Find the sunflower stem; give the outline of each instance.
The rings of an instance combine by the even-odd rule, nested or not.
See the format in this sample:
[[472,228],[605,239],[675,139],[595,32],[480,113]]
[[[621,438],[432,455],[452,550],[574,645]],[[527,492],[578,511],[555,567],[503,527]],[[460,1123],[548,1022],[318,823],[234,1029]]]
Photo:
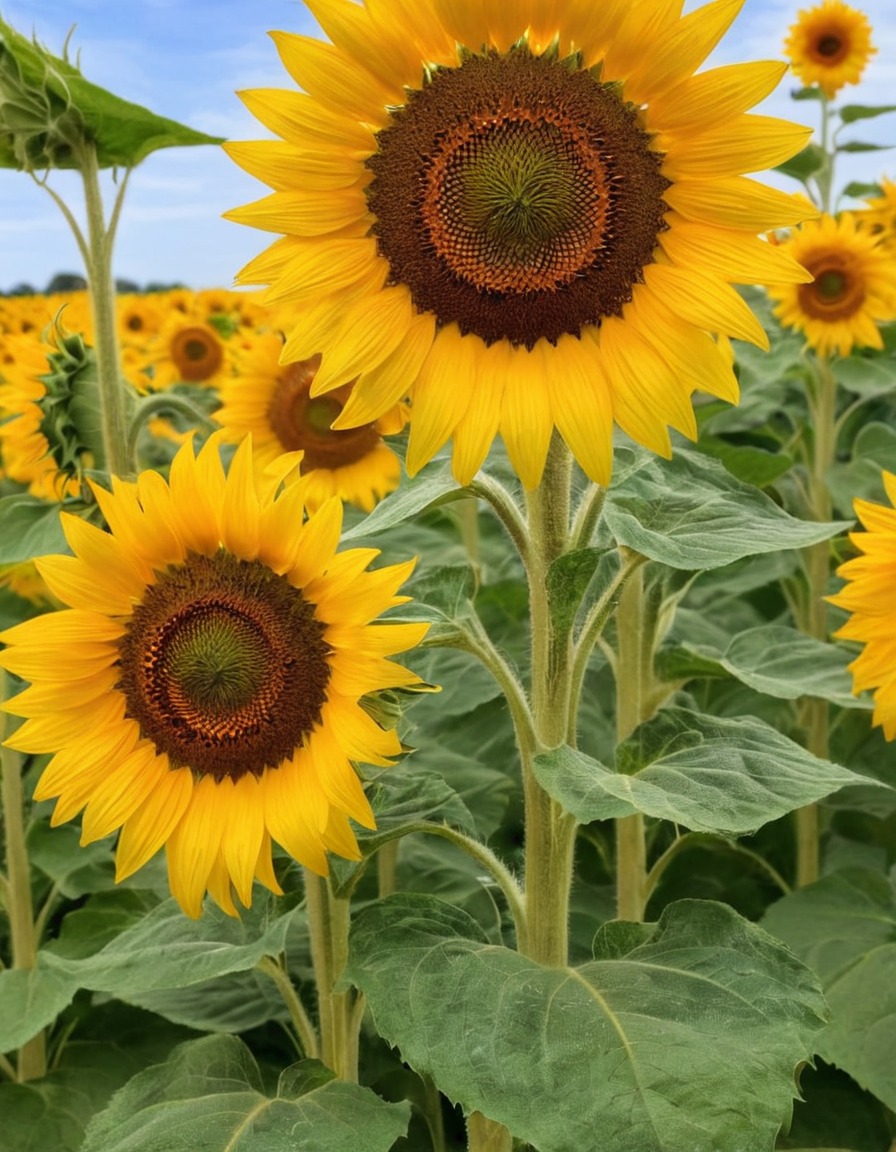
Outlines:
[[93,316],[95,347],[101,407],[101,420],[106,468],[115,475],[128,478],[134,469],[128,452],[127,398],[120,372],[116,319],[116,293],[112,270],[112,243],[125,183],[120,187],[112,226],[107,230],[104,213],[95,143],[87,141],[80,147],[79,166],[84,189],[87,223],[87,276]]
[[496,480],[485,473],[481,473],[469,484],[469,490],[489,504],[515,546],[524,564],[528,567],[530,548],[530,543],[526,521],[512,495]]
[[474,499],[464,499],[459,502],[457,509],[457,514],[462,542],[471,566],[478,576],[481,562],[479,521],[478,516],[479,510],[478,501]]
[[[32,900],[30,865],[26,847],[24,799],[21,776],[21,757],[1,743],[7,736],[6,712],[0,712],[0,793],[5,833],[8,888],[8,913],[13,969],[33,970],[37,965],[38,947]],[[46,1073],[46,1033],[42,1030],[18,1049],[16,1079],[21,1082],[42,1078]],[[9,680],[5,671],[0,670],[0,702],[9,698]]]
[[590,484],[583,494],[574,515],[570,545],[571,550],[587,547],[590,543],[600,519],[607,496],[607,487]]
[[[616,695],[617,717],[617,737],[620,742],[628,737],[651,714],[653,693],[653,662],[656,620],[647,603],[644,591],[643,567],[637,566],[622,589],[616,613],[617,639]],[[648,877],[644,818],[641,813],[616,819],[617,869],[617,916],[622,920],[643,921],[648,892]]]
[[384,899],[396,890],[396,877],[400,840],[396,839],[383,845],[376,853],[377,867],[378,893],[379,899]]
[[328,879],[305,869],[305,884],[313,966],[317,989],[320,1023],[320,1058],[341,1079],[358,1083],[358,1050],[360,1018],[354,1011],[357,995],[353,989],[336,991],[347,961],[350,918],[350,904],[349,899],[335,896]]
[[[811,406],[812,445],[808,484],[811,516],[818,521],[829,521],[833,513],[827,479],[828,472],[835,459],[837,431],[836,410],[837,385],[829,363],[825,357],[816,357]],[[821,641],[828,640],[828,614],[826,601],[830,572],[830,547],[827,540],[806,548],[805,562],[808,593],[800,626],[805,633]],[[798,810],[796,814],[796,886],[801,887],[816,882],[820,873],[820,816],[818,806],[813,804]],[[806,732],[806,747],[816,756],[825,760],[829,753],[829,702],[819,699],[805,699],[802,710],[802,722]]]
[[141,430],[156,416],[171,414],[183,415],[197,426],[209,432],[219,427],[214,418],[186,398],[175,393],[165,392],[145,397],[138,402],[129,423],[127,437],[127,459],[134,462],[137,458],[137,446]]
[[317,1033],[285,968],[280,962],[272,957],[264,956],[259,961],[256,967],[271,978],[277,987],[288,1009],[303,1055],[308,1058],[319,1058],[319,1043]]
[[568,628],[561,635],[555,628],[548,591],[548,574],[551,564],[568,549],[569,536],[571,455],[555,431],[541,484],[527,495],[529,537],[532,544],[527,568],[531,621],[531,710],[535,740],[533,749],[521,747],[525,811],[525,889],[527,933],[521,952],[542,963],[561,967],[568,961],[568,921],[576,820],[543,790],[534,773],[534,752],[539,748],[553,748],[566,742],[572,648]]

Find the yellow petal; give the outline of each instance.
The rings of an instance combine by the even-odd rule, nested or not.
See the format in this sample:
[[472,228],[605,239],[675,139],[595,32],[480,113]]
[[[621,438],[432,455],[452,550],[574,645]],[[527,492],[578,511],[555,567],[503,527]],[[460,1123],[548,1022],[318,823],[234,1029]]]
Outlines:
[[193,787],[193,776],[189,769],[166,770],[153,791],[123,825],[116,852],[116,883],[121,882],[148,862],[166,842],[189,805]]
[[166,847],[170,890],[186,915],[196,919],[201,915],[203,898],[207,888],[209,876],[218,856],[224,824],[225,809],[222,805],[217,783],[210,775],[199,779],[194,786],[188,807],[169,837]]
[[551,408],[558,430],[580,465],[592,481],[604,485],[609,483],[612,470],[612,443],[613,411],[607,382],[601,370],[596,348],[590,340],[586,343],[575,337],[566,334],[558,342],[556,351],[557,367],[550,377]]
[[787,70],[787,63],[775,61],[760,61],[748,63],[726,65],[690,77],[669,92],[651,102],[651,125],[662,131],[698,131],[708,125],[717,124],[742,114],[770,95],[780,82]]
[[727,176],[714,179],[680,180],[664,191],[663,200],[672,208],[688,219],[754,233],[797,224],[818,214],[805,197],[766,187],[744,176]]
[[409,476],[413,476],[431,459],[450,437],[467,408],[477,384],[477,361],[484,346],[478,337],[462,336],[457,325],[453,323],[438,331],[414,386],[409,441],[406,465]]
[[719,278],[692,270],[686,270],[666,265],[654,264],[644,268],[644,281],[662,298],[677,315],[695,326],[751,342],[765,350],[769,348],[768,336],[741,296]]

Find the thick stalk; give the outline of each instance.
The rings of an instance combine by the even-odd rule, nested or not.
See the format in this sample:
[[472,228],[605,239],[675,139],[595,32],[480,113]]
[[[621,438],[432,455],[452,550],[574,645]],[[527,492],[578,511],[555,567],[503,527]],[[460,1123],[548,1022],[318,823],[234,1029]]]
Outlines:
[[[569,540],[571,456],[555,432],[541,484],[527,496],[530,551],[528,570],[531,626],[531,702],[536,741],[541,748],[551,748],[566,742],[572,657],[571,640],[567,631],[561,640],[554,632],[547,589],[547,575],[551,564],[567,549]],[[525,880],[527,932],[525,953],[541,963],[560,966],[567,964],[569,898],[572,879],[575,820],[542,789],[534,774],[531,757],[521,750],[525,804]]]
[[[12,951],[12,964],[15,969],[32,970],[37,965],[38,942],[35,930],[31,888],[30,868],[25,839],[25,819],[20,757],[12,750],[0,745],[0,771],[2,775],[2,809],[5,832],[8,890],[7,903]],[[43,1029],[18,1050],[17,1079],[21,1082],[42,1078],[46,1073],[46,1040]],[[8,699],[8,679],[5,672],[0,671],[0,700]],[[5,712],[0,712],[0,743],[6,736],[7,721]]]
[[[619,741],[626,739],[648,716],[652,693],[654,632],[652,615],[647,610],[644,593],[643,566],[634,570],[621,593],[616,613],[617,637],[616,699],[617,713],[617,734]],[[643,921],[648,883],[645,831],[643,816],[637,813],[616,820],[617,866],[617,916],[622,920]]]
[[128,421],[126,393],[120,373],[116,318],[116,294],[112,271],[112,243],[114,226],[107,231],[102,199],[96,151],[94,144],[85,143],[81,149],[80,168],[84,188],[87,223],[87,243],[89,255],[87,271],[94,326],[94,338],[101,406],[102,433],[107,467],[114,474],[125,477],[132,473],[132,462],[128,452]]
[[400,840],[396,839],[383,845],[376,854],[379,898],[383,899],[393,893],[396,889],[396,877]]
[[[826,477],[836,455],[836,382],[827,359],[818,357],[812,411],[812,453],[808,488],[813,518],[820,521],[830,521],[833,510]],[[830,547],[826,540],[807,549],[805,555],[807,586],[807,598],[800,626],[808,635],[822,641],[828,640],[828,613],[825,599],[830,575]],[[817,881],[820,870],[819,810],[817,805],[809,805],[796,812],[796,886],[801,887]],[[829,755],[829,704],[821,699],[807,699],[803,704],[802,716],[808,750],[824,760]]]
[[349,899],[335,896],[328,881],[305,868],[305,886],[313,965],[318,995],[320,1024],[320,1052],[322,1060],[340,1079],[358,1082],[358,1047],[360,1020],[354,1010],[357,996],[352,988],[342,992],[334,991],[347,963],[350,911]]
[[273,957],[265,956],[259,960],[257,967],[271,978],[277,987],[289,1011],[302,1053],[306,1058],[319,1058],[319,1048],[317,1035],[285,967]]

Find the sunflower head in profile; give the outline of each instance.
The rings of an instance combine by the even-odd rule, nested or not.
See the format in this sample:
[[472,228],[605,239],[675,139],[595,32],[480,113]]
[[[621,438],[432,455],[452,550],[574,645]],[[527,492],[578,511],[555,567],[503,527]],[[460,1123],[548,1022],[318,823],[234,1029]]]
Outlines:
[[756,232],[804,219],[804,205],[745,176],[793,155],[809,138],[807,129],[746,111],[776,87],[785,65],[766,61],[695,73],[735,18],[744,0],[717,0],[687,15],[663,0],[570,0],[562,5],[526,0],[312,0],[308,5],[332,42],[274,32],[275,44],[298,90],[263,89],[242,93],[248,107],[280,140],[227,145],[230,157],[270,186],[272,194],[227,216],[282,236],[241,272],[241,283],[267,285],[266,302],[295,307],[284,352],[286,362],[322,356],[313,390],[319,396],[355,382],[339,427],[375,421],[406,397],[412,402],[407,469],[413,474],[452,437],[454,473],[462,484],[474,476],[499,433],[524,484],[537,485],[555,427],[590,477],[605,483],[611,474],[613,421],[640,443],[669,456],[669,426],[695,435],[690,393],[697,387],[734,401],[737,383],[713,333],[766,343],[765,333],[732,285],[743,282],[799,282],[805,275],[787,256],[757,239]]
[[426,626],[374,622],[381,612],[406,599],[395,594],[413,563],[368,570],[374,549],[338,551],[342,503],[332,499],[303,523],[303,481],[280,485],[296,458],[282,455],[276,469],[258,469],[248,439],[240,445],[225,476],[216,436],[195,457],[190,443],[176,454],[167,483],[157,472],[143,472],[133,484],[115,480],[112,492],[93,489],[111,530],[107,533],[71,515],[63,518],[73,556],[44,557],[37,564],[50,589],[67,608],[7,629],[0,664],[32,684],[4,707],[26,719],[8,743],[22,751],[53,754],[36,788],[37,799],[58,798],[52,823],[68,821],[83,809],[83,844],[118,831],[117,879],[131,875],[165,845],[171,891],[188,915],[198,916],[206,889],[224,910],[235,915],[233,892],[248,907],[254,879],[278,892],[272,865],[272,840],[314,871],[327,872],[327,850],[356,859],[359,850],[348,819],[372,828],[374,818],[352,761],[386,766],[401,749],[396,732],[378,727],[360,702],[368,692],[420,683],[415,675],[387,658],[418,643]]
[[796,22],[790,27],[784,48],[794,74],[807,86],[818,85],[827,98],[833,98],[844,85],[858,83],[865,68],[876,49],[871,44],[871,26],[865,14],[840,0],[824,0],[819,5],[798,11]]
[[854,216],[845,213],[838,217],[824,216],[795,230],[782,246],[812,274],[812,282],[793,286],[769,286],[769,295],[776,301],[775,312],[782,324],[804,333],[808,343],[822,356],[838,353],[846,357],[854,347],[882,348],[879,323],[896,319],[896,256],[876,243],[876,239],[868,230],[858,227]]
[[404,420],[399,406],[380,420],[344,429],[333,428],[351,395],[351,384],[315,397],[310,394],[321,358],[280,365],[283,342],[279,334],[269,333],[256,336],[241,359],[237,373],[220,385],[221,408],[214,414],[229,440],[237,442],[251,433],[259,461],[271,463],[283,452],[303,452],[299,470],[306,479],[306,504],[312,511],[334,495],[369,512],[382,497],[396,488],[400,479],[400,460],[381,438],[384,433],[400,431]]
[[[850,665],[855,691],[872,690],[874,695],[874,724],[882,726],[888,741],[896,737],[896,604],[892,591],[896,583],[896,508],[856,499],[855,510],[864,530],[852,533],[849,537],[859,554],[840,566],[837,573],[848,583],[828,601],[850,613],[849,620],[834,634],[837,638],[858,642],[864,646],[860,654]],[[882,480],[891,505],[896,504],[896,475],[884,471]]]

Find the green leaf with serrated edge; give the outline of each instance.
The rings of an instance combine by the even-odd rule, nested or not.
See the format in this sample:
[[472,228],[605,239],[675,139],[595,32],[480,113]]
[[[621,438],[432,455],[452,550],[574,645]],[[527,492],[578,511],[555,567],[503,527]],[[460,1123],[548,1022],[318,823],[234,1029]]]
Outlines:
[[872,702],[869,697],[852,695],[852,679],[847,668],[854,655],[841,646],[825,643],[783,625],[765,625],[736,634],[723,654],[715,653],[703,648],[694,649],[685,643],[679,650],[679,659],[663,660],[663,651],[658,654],[658,667],[668,676],[668,670],[685,669],[689,657],[693,671],[684,675],[732,676],[760,693],[787,700],[808,696],[827,700],[842,707],[871,710]]
[[167,1062],[139,1073],[114,1098],[107,1109],[90,1123],[81,1152],[153,1152],[182,1147],[194,1152],[348,1152],[386,1152],[406,1130],[409,1116],[407,1103],[387,1103],[365,1087],[333,1079],[313,1061],[286,1070],[281,1076],[276,1097],[266,1096],[258,1067],[248,1048],[237,1037],[215,1036],[189,1042],[176,1048]]
[[797,808],[816,801],[845,785],[870,782],[849,770],[816,757],[768,725],[752,717],[718,718],[679,708],[665,708],[616,748],[616,771],[565,745],[535,757],[535,775],[547,792],[582,823],[640,813],[669,820],[693,830],[737,835],[749,833]]
[[[356,835],[363,858],[367,858],[385,844],[405,835],[411,827],[425,821],[448,824],[472,836],[476,835],[475,823],[467,807],[442,775],[420,768],[416,756],[411,763],[389,769],[378,776],[368,793],[376,821],[376,829],[356,828]],[[331,862],[331,874],[337,894],[345,894],[363,863],[334,857]]]
[[896,893],[884,876],[874,871],[851,869],[831,874],[783,898],[767,910],[763,926],[783,941],[819,975],[830,1007],[831,1022],[818,1039],[817,1050],[822,1058],[849,1073],[860,1086],[873,1093],[890,1108],[896,1110],[896,986]]
[[795,1105],[792,1123],[786,1135],[780,1138],[776,1148],[790,1152],[884,1152],[891,1146],[892,1132],[888,1119],[889,1113],[882,1103],[859,1087],[846,1073],[819,1061],[815,1065],[802,1068],[799,1074],[799,1086],[802,1099]]
[[792,467],[794,459],[783,451],[771,452],[753,445],[737,444],[710,436],[701,436],[699,446],[701,451],[723,463],[729,472],[742,482],[760,488],[769,486]]
[[88,1121],[130,1077],[149,1065],[165,1059],[173,1046],[191,1037],[189,1033],[147,1013],[114,1002],[101,1006],[93,1006],[88,1014],[80,1019],[72,1035],[62,1047],[52,1070],[40,1079],[23,1084],[0,1083],[0,1152],[79,1152]]
[[490,1116],[543,1152],[577,1152],[594,1147],[595,1132],[612,1152],[693,1152],[698,1146],[720,1152],[768,1149],[790,1110],[795,1065],[809,1055],[813,1035],[820,1026],[823,1003],[813,975],[767,935],[723,905],[688,900],[667,908],[649,940],[625,954],[571,968],[546,968],[507,948],[488,944],[472,918],[431,897],[402,894],[360,911],[353,926],[347,975],[365,994],[379,1032],[417,1072],[428,1074],[448,1098]]
[[[0,105],[0,166],[19,168],[26,166],[35,169],[80,167],[80,163],[72,151],[72,141],[80,137],[95,142],[99,167],[133,167],[153,151],[166,147],[221,143],[221,139],[196,131],[116,96],[86,80],[78,68],[21,35],[0,18],[0,66],[8,70],[9,77],[0,91],[11,97],[8,84],[23,88],[46,109],[45,123],[35,122],[24,130],[10,122]],[[54,119],[59,124],[61,134],[54,144],[46,131]]]
[[412,603],[402,609],[401,618],[413,616],[418,618],[453,621],[468,618],[473,615],[472,597],[475,592],[475,576],[471,567],[467,563],[430,568],[406,583],[403,591],[412,598]]
[[668,461],[638,450],[624,449],[617,452],[615,477],[607,497],[602,519],[618,542],[672,568],[692,571],[719,568],[746,556],[803,547],[829,538],[851,527],[851,522],[821,523],[802,521],[789,515],[759,490],[738,482],[721,464],[700,454],[681,449]]
[[840,118],[844,123],[851,123],[856,121],[874,118],[878,116],[896,111],[896,105],[876,106],[852,105],[843,105],[838,110]]
[[862,153],[883,150],[889,150],[891,146],[852,141],[838,146],[835,151],[839,153]]
[[441,463],[424,469],[413,478],[403,477],[399,488],[380,502],[368,516],[342,533],[342,540],[354,540],[378,534],[417,515],[426,509],[453,499],[469,498],[469,494],[453,479],[449,465]]

